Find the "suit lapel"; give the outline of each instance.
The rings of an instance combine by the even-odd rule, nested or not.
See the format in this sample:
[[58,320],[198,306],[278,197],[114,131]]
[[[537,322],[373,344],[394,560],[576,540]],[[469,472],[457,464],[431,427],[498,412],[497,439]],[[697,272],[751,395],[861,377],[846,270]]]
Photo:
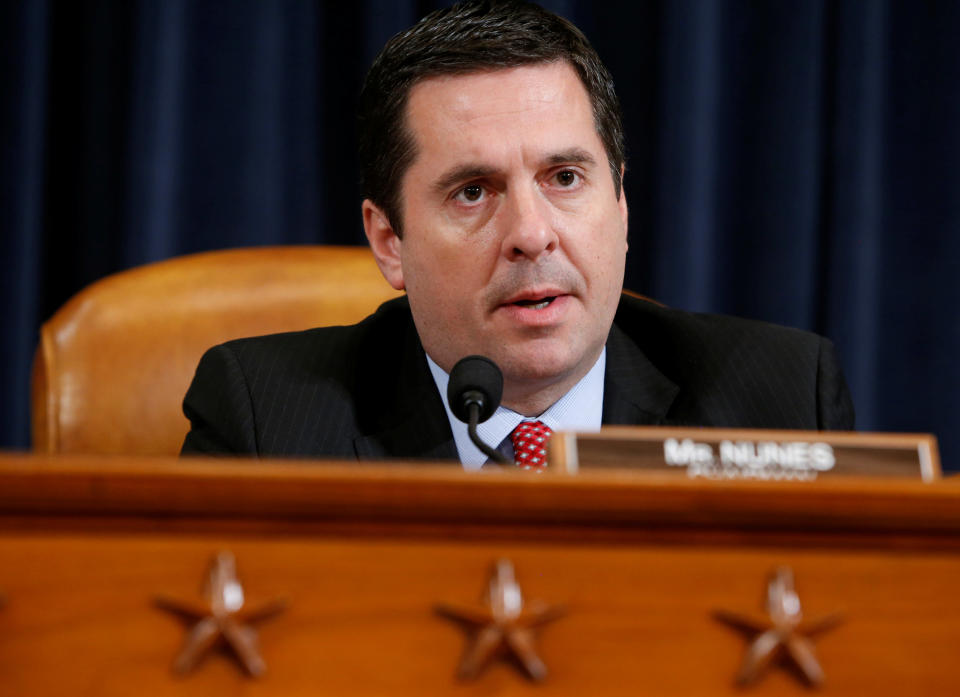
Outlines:
[[[426,358],[411,318],[398,348],[400,355],[394,371],[370,389],[378,391],[376,395],[371,395],[378,407],[363,434],[354,439],[355,452],[360,459],[396,458],[413,459],[458,460],[458,455],[444,406],[426,362]],[[392,350],[385,346],[380,349],[385,352]]]
[[614,323],[608,337],[602,420],[603,425],[660,425],[667,422],[667,414],[679,391],[679,387],[659,371],[636,344]]
[[408,417],[376,433],[357,437],[353,442],[358,459],[380,459],[385,458],[443,460],[458,460],[458,455],[446,415],[441,406],[440,412],[414,407],[414,411],[408,412]]

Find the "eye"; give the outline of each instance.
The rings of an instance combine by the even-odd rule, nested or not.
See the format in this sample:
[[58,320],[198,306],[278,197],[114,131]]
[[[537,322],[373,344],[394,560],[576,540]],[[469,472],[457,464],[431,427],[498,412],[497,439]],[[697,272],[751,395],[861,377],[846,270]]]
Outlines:
[[566,188],[571,187],[578,183],[579,179],[579,174],[572,170],[566,169],[568,170],[562,170],[556,173],[555,178],[556,182],[562,187]]
[[483,187],[479,184],[469,184],[458,191],[454,198],[462,202],[469,203],[476,203],[482,200],[484,197],[485,192]]

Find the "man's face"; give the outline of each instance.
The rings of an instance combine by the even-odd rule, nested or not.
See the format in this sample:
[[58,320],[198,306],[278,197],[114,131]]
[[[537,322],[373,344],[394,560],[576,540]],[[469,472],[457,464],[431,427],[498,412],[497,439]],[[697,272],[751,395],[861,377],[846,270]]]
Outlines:
[[364,205],[364,219],[371,244],[388,281],[397,288],[406,288],[415,324],[426,352],[447,372],[465,355],[482,354],[494,360],[505,374],[504,404],[524,413],[539,413],[576,383],[592,367],[604,345],[621,292],[627,244],[627,210],[624,195],[617,198],[605,151],[596,131],[589,98],[573,68],[564,62],[423,80],[410,91],[406,122],[416,142],[416,157],[402,180],[403,239],[393,237],[386,220],[368,200]]

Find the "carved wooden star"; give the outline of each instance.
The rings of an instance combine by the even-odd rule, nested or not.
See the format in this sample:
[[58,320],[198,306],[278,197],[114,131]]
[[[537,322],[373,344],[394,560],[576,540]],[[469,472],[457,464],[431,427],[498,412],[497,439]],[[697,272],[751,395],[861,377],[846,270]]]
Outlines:
[[768,619],[758,619],[737,613],[720,610],[714,613],[716,618],[748,636],[751,640],[737,676],[737,683],[744,686],[753,683],[775,659],[785,656],[796,668],[810,686],[817,687],[823,683],[825,675],[816,657],[812,638],[837,626],[842,620],[841,613],[835,613],[807,622],[803,621],[800,602],[794,587],[793,573],[788,567],[778,567],[772,575],[767,590],[767,607]]
[[162,596],[155,598],[158,606],[179,616],[193,624],[173,665],[173,672],[181,675],[191,671],[217,642],[223,642],[229,647],[249,675],[256,677],[264,673],[266,665],[259,652],[257,632],[250,625],[267,619],[283,611],[287,605],[287,600],[278,599],[254,608],[246,608],[243,588],[238,579],[234,556],[228,552],[219,552],[212,560],[204,590],[207,600],[205,604]]
[[474,678],[498,655],[505,654],[514,658],[532,681],[542,681],[547,676],[547,668],[535,651],[535,633],[538,628],[556,619],[565,613],[565,609],[558,606],[548,606],[541,602],[535,602],[525,608],[520,587],[515,578],[514,567],[510,561],[502,559],[495,563],[491,572],[481,606],[467,606],[455,604],[439,604],[436,609],[438,613],[461,624],[468,631],[469,640],[459,665],[458,678],[466,680]]

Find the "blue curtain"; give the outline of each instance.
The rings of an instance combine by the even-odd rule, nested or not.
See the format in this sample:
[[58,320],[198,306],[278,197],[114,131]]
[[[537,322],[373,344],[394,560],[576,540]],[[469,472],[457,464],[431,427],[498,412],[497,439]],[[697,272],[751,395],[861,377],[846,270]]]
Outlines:
[[[572,0],[544,3],[583,28],[613,72],[625,111],[629,156],[626,188],[632,219],[626,284],[673,306],[753,317],[817,331],[834,338],[840,349],[863,430],[935,431],[946,463],[960,469],[960,365],[960,236],[960,3],[903,0],[762,2],[697,0],[604,3]],[[217,247],[293,243],[362,243],[353,119],[356,92],[367,65],[386,39],[440,3],[386,0],[339,3],[244,0],[161,0],[62,2],[24,0],[1,8],[0,177],[2,188],[0,391],[0,448],[27,448],[29,368],[39,325],[81,287],[113,271],[167,257]]]

